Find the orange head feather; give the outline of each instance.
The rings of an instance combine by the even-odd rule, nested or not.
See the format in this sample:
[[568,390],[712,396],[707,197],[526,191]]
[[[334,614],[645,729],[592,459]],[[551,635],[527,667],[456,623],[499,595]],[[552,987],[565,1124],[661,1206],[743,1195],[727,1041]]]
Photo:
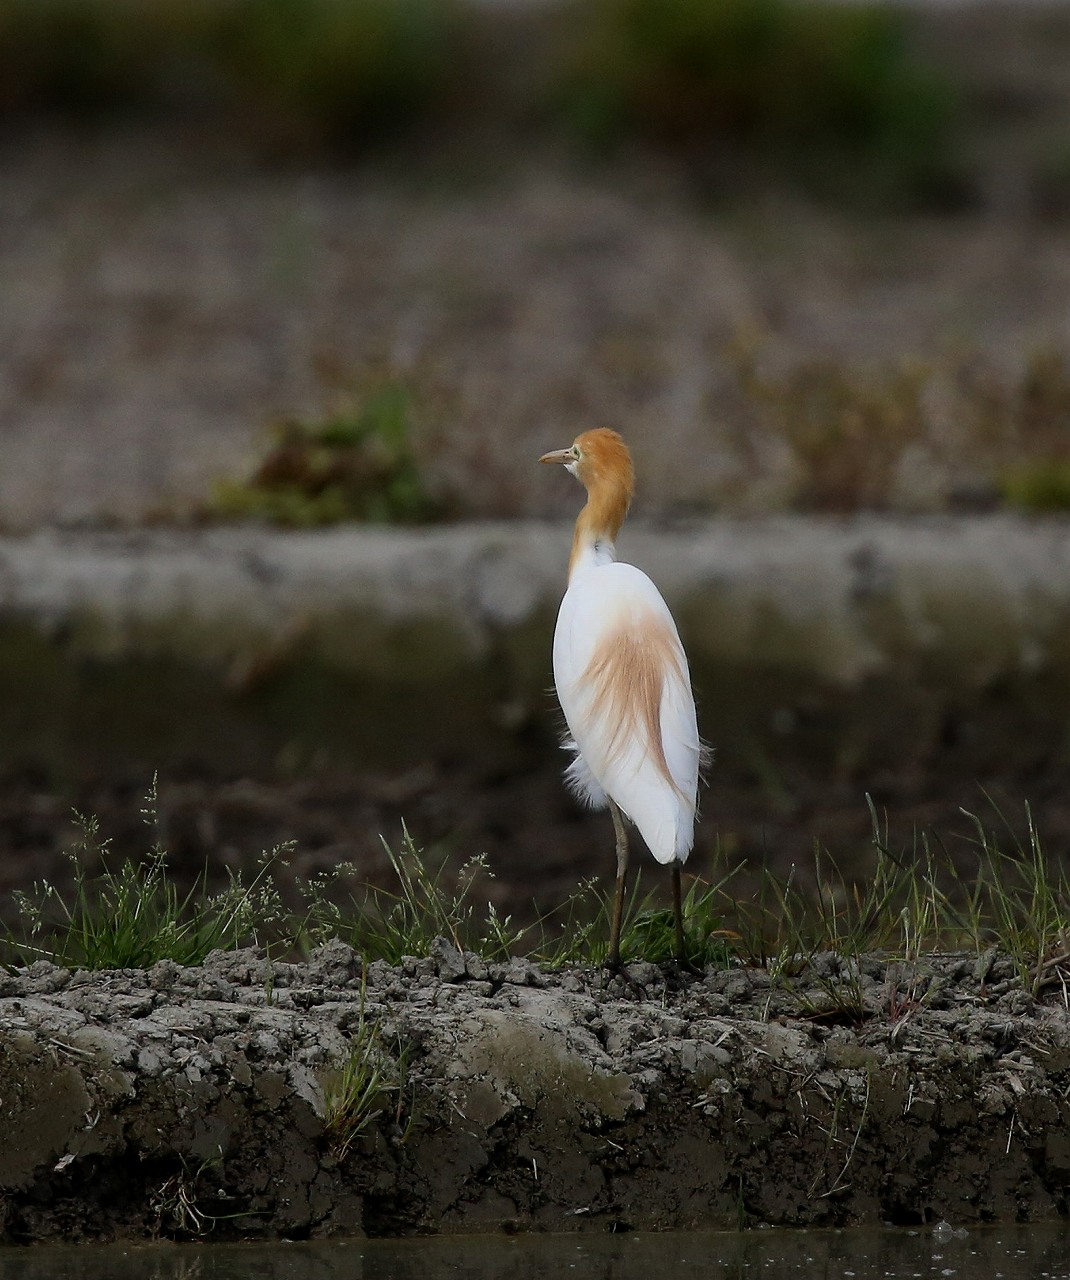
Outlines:
[[607,428],[597,428],[583,433],[577,437],[574,446],[580,452],[575,473],[590,493],[600,490],[612,492],[623,497],[626,511],[634,491],[634,471],[630,452],[618,432]]
[[540,461],[550,463],[562,463],[584,484],[588,494],[588,500],[577,525],[577,534],[582,530],[593,537],[605,536],[614,540],[626,516],[634,490],[634,469],[629,451],[618,432],[605,428],[596,428],[580,434],[569,449],[559,450],[543,455]]

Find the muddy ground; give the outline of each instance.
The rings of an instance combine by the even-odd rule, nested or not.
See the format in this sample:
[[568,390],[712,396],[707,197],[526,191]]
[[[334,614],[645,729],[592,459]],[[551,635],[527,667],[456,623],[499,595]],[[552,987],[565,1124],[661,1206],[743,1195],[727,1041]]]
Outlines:
[[[1070,1031],[1065,984],[1057,970],[1035,1001],[997,956],[955,955],[898,962],[819,955],[792,977],[736,967],[692,977],[634,964],[631,986],[586,969],[547,973],[523,959],[492,965],[439,941],[431,958],[367,967],[343,943],[330,943],[303,965],[271,963],[259,952],[214,953],[200,970],[163,962],[146,972],[71,973],[44,963],[0,978],[0,1083],[7,1117],[0,1161],[0,1231],[5,1242],[203,1235],[219,1238],[544,1230],[607,1230],[809,1224],[1035,1221],[1065,1216],[1070,1185]],[[337,1072],[363,1028],[376,1028],[384,1090],[363,1130],[324,1127]]]

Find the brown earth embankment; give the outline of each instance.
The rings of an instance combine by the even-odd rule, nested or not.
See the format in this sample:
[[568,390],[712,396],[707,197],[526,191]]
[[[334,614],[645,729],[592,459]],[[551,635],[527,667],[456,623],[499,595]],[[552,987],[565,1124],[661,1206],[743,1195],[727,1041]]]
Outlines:
[[[200,970],[162,963],[149,970],[75,975],[46,964],[0,978],[0,1089],[5,1101],[5,1139],[0,1156],[0,1238],[8,1242],[201,1235],[250,1237],[464,1232],[880,1223],[1035,1221],[1065,1217],[1070,1183],[1070,1021],[1061,998],[1032,999],[994,956],[946,956],[898,962],[819,955],[790,980],[738,967],[693,978],[633,965],[640,990],[586,969],[548,974],[524,959],[491,966],[440,941],[431,959],[367,967],[342,943],[328,944],[304,965],[271,963],[259,952],[214,953]],[[372,1118],[346,1135],[326,1119],[338,1105],[338,1067],[374,1026],[385,1090],[373,1095]]]

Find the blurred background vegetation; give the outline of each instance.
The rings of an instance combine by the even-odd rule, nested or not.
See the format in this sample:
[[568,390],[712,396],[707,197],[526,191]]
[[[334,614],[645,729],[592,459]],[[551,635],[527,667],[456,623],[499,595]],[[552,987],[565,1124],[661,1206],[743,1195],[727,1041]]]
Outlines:
[[78,123],[124,114],[173,119],[201,115],[248,142],[297,159],[321,148],[352,158],[386,139],[465,132],[484,135],[491,121],[528,146],[534,136],[566,138],[600,152],[642,139],[674,155],[704,182],[738,181],[741,162],[841,199],[950,204],[970,198],[955,135],[966,105],[954,75],[919,47],[914,14],[882,4],[808,0],[566,0],[555,3],[481,5],[457,0],[16,0],[3,0],[0,10],[0,106],[9,119],[49,112]]
[[[637,517],[666,521],[718,514],[1013,511],[1047,515],[1070,511],[1070,5],[773,0],[0,0],[0,530],[255,522],[292,528],[571,514],[577,495],[547,481],[532,460],[594,424],[620,427],[639,462]],[[198,867],[247,840],[270,845],[297,833],[313,870],[346,855],[377,865],[379,833],[407,815],[423,841],[515,849],[519,816],[555,832],[526,846],[532,867],[552,844],[566,881],[576,874],[570,851],[601,847],[559,793],[549,710],[537,725],[517,716],[513,761],[427,758],[413,722],[411,772],[352,775],[343,752],[325,765],[306,740],[281,747],[273,780],[224,780],[192,752],[182,777],[161,778],[160,801],[176,847]],[[719,758],[716,838],[731,852],[764,851],[772,811],[779,857],[807,843],[817,817],[845,843],[864,844],[870,820],[860,796],[875,780],[864,755],[843,771],[799,749],[785,726],[820,722],[825,691],[791,689],[785,676],[782,715],[738,730],[748,749]],[[1042,778],[1048,813],[1064,802],[1067,734],[1057,726],[1017,765],[1032,722],[1025,697],[998,687],[983,692],[1007,724],[1006,758],[984,778],[943,775],[944,751],[971,734],[951,715],[927,763],[885,767],[877,786],[917,820],[954,811],[978,781],[999,784],[1009,805]],[[70,795],[118,823],[159,759],[70,771],[28,756],[0,785],[0,847],[20,858],[52,857]],[[45,706],[49,676],[25,676],[25,620],[0,614],[0,694]],[[294,677],[279,705],[311,705],[310,687],[355,737],[363,720],[319,671]],[[88,675],[131,699],[151,708],[153,670]],[[283,660],[268,654],[256,694],[268,700]],[[852,735],[831,711],[828,738],[846,751]]]
[[[267,266],[227,258],[252,306],[263,305],[249,273],[273,273],[271,346],[285,348],[270,390],[257,395],[237,362],[196,405],[181,367],[159,393],[189,425],[184,445],[132,442],[139,458],[103,477],[83,465],[69,500],[38,493],[11,469],[0,483],[0,523],[156,517],[255,517],[289,524],[521,514],[546,508],[519,462],[546,440],[546,427],[515,405],[503,414],[502,378],[527,384],[568,433],[607,415],[641,442],[655,427],[708,458],[679,472],[645,470],[650,513],[686,510],[1015,508],[1045,512],[1069,507],[1066,349],[1053,306],[1028,319],[1030,280],[1015,281],[1013,255],[1056,246],[1070,201],[1070,16],[1061,5],[929,7],[819,0],[570,0],[485,4],[460,0],[0,0],[0,116],[12,189],[28,178],[27,202],[61,222],[41,230],[70,261],[50,279],[14,281],[76,317],[95,303],[70,292],[91,279],[93,254],[137,251],[135,224],[146,208],[211,183],[248,203],[249,254],[271,255]],[[350,235],[346,256],[376,252],[360,243],[362,208],[353,181],[391,198],[400,233],[436,199],[441,213],[430,235],[466,217],[469,238],[493,234],[509,184],[543,191],[540,226],[517,229],[516,262],[480,279],[444,245],[409,299],[401,278],[377,282],[393,304],[377,335],[304,340],[298,330],[330,324],[311,293],[328,236]],[[683,298],[672,322],[597,242],[613,232],[588,224],[592,252],[567,242],[549,274],[521,257],[545,236],[581,237],[572,213],[552,209],[554,182],[574,191],[601,189],[655,221],[690,220],[674,251],[683,258],[720,240],[747,278],[748,300]],[[571,271],[579,350],[551,369],[532,334],[518,335],[520,352],[485,356],[484,388],[472,391],[481,324],[516,332],[533,272],[542,280]],[[57,405],[69,343],[47,324],[34,351],[8,355],[16,444],[31,462],[38,399],[50,429],[77,436],[78,405]],[[188,342],[215,290],[185,301],[162,287],[141,331],[159,347]],[[470,464],[491,413],[507,439],[492,486],[472,484]],[[396,349],[420,310],[453,312],[451,339],[420,338],[417,358]],[[257,222],[276,213],[248,186],[255,172],[293,209],[268,246]],[[382,435],[375,386],[386,377],[407,406]],[[210,248],[169,227],[171,269]],[[989,251],[1001,295],[985,299],[975,257]],[[280,488],[280,446],[293,461],[300,440],[308,457]],[[843,335],[829,336],[836,304],[816,283],[844,296]],[[353,423],[347,463],[323,460]],[[128,401],[119,355],[106,396]],[[880,333],[875,322],[899,304],[898,326]],[[307,199],[309,179],[337,190]],[[76,187],[97,206],[77,215]]]

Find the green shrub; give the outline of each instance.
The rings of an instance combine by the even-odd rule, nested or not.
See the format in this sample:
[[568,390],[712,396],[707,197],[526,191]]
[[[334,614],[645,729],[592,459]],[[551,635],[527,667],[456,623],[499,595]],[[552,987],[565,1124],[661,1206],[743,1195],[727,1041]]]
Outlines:
[[728,146],[757,146],[794,162],[811,160],[819,170],[832,152],[850,158],[873,155],[887,168],[920,183],[946,163],[945,151],[954,112],[954,91],[934,70],[924,67],[909,49],[904,16],[883,6],[776,0],[601,0],[575,55],[575,69],[565,97],[575,125],[589,136],[605,139],[633,132],[709,153]]
[[166,95],[169,83],[181,72],[189,71],[188,60],[206,39],[215,6],[204,1],[136,0],[0,0],[0,105],[10,108],[38,108],[78,114],[153,104]]
[[589,139],[643,135],[704,158],[742,149],[841,189],[943,191],[956,182],[949,146],[957,99],[947,80],[911,53],[905,16],[876,3],[845,4],[829,0],[577,0],[551,17],[525,22],[514,14],[475,15],[458,0],[0,0],[0,109],[59,110],[80,119],[97,111],[199,103],[221,119],[223,128],[296,150],[313,145],[355,147],[415,123],[438,127],[447,111],[464,125],[485,133],[487,120],[544,118],[548,85],[556,85],[572,127]]
[[57,110],[78,116],[110,109],[160,105],[193,91],[224,110],[235,106],[256,119],[259,131],[285,126],[321,141],[353,143],[399,127],[424,112],[457,68],[456,11],[451,0],[0,0],[0,107]]
[[279,115],[333,143],[344,142],[393,131],[422,113],[445,87],[457,61],[455,10],[446,0],[235,0],[218,44],[227,76],[251,106]]
[[1039,513],[1070,512],[1070,459],[1050,458],[1024,462],[1006,470],[1000,478],[999,487],[1002,498],[1008,505],[1025,511]]
[[319,424],[290,419],[275,429],[271,447],[248,481],[218,481],[206,514],[230,517],[252,517],[294,527],[310,527],[349,521],[384,523],[411,523],[433,519],[439,510],[424,485],[410,438],[410,396],[398,383],[387,383],[368,394],[360,404]]

